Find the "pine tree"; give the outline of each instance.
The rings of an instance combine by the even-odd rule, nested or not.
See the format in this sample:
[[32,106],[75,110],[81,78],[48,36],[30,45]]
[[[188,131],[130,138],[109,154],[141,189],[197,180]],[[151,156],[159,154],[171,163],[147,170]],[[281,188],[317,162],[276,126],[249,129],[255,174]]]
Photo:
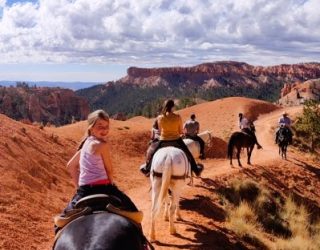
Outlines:
[[307,137],[311,140],[311,150],[314,151],[315,149],[316,144],[315,142],[320,139],[320,105],[319,101],[311,100],[309,100],[304,103],[303,113],[302,116],[298,118],[296,125],[297,130],[305,133]]

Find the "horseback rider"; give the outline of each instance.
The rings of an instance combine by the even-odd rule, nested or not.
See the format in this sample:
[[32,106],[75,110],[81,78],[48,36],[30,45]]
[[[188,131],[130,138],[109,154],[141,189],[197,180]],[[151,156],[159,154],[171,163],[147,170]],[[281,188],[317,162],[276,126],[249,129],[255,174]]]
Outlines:
[[160,137],[160,133],[158,124],[158,120],[156,118],[155,120],[152,127],[151,132],[151,138],[150,136],[151,141],[150,143],[159,141]]
[[62,216],[66,216],[67,212],[73,209],[75,205],[80,199],[89,195],[98,194],[105,194],[114,196],[119,199],[127,211],[138,211],[136,207],[129,197],[117,188],[113,181],[113,166],[111,161],[110,148],[110,144],[107,139],[107,136],[109,132],[109,116],[104,110],[97,110],[88,115],[88,127],[85,136],[78,149],[78,150],[67,164],[67,168],[72,176],[74,183],[77,188],[76,194],[74,195],[72,199],[64,210]]
[[279,126],[276,132],[275,141],[275,143],[278,143],[278,141],[281,129],[286,129],[289,138],[288,139],[289,144],[292,144],[292,140],[293,134],[291,128],[292,121],[291,120],[288,116],[288,113],[284,111],[282,114],[283,115],[279,118],[278,125]]
[[[157,146],[150,150],[149,157],[147,157],[146,164],[141,167],[140,171],[147,176],[149,175],[151,167],[152,159],[155,152],[159,149],[163,147],[172,146],[179,148],[184,151],[185,154],[191,165],[191,170],[197,175],[195,176],[200,176],[203,169],[202,165],[197,165],[191,153],[188,148],[183,141],[181,137],[183,133],[181,116],[173,111],[175,105],[173,100],[170,99],[165,102],[161,115],[159,115],[157,119],[160,133],[160,139]],[[149,148],[152,148],[152,144]]]
[[200,129],[200,125],[198,121],[196,121],[196,117],[195,114],[191,114],[190,119],[185,122],[183,128],[184,133],[185,137],[193,140],[198,142],[200,145],[200,159],[205,159],[204,149],[205,145],[204,141],[198,135]]
[[255,134],[253,123],[246,118],[243,114],[244,113],[239,113],[239,127],[241,130],[241,131],[250,135],[254,138],[255,142],[256,145],[257,143],[257,149],[261,149],[263,147],[258,143],[257,138]]

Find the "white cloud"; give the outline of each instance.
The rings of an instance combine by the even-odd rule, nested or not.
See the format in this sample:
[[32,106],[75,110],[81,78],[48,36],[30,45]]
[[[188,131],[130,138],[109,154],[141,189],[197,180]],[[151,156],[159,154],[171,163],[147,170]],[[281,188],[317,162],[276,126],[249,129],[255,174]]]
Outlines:
[[67,62],[100,63],[113,62],[138,65],[143,64],[194,64],[206,61],[227,60],[238,60],[258,64],[264,64],[289,63],[302,61],[315,61],[320,59],[320,16],[318,12],[320,5],[320,0],[218,0],[214,1],[206,0],[201,1],[195,0],[141,0],[137,1],[123,0],[41,0],[37,3],[27,2],[6,6],[4,0],[0,0],[0,7],[4,5],[2,17],[0,21],[0,54],[2,63],[18,63],[22,62],[39,63],[51,62],[62,63]]
[[6,0],[0,0],[0,8],[4,7],[6,4]]

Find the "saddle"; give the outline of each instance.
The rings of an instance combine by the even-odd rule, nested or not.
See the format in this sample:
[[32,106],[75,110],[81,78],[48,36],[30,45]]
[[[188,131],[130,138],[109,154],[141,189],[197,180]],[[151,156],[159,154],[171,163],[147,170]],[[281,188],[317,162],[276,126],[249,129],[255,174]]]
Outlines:
[[241,129],[241,133],[245,134],[252,137],[255,136],[253,134],[254,132],[248,128],[244,129]]
[[79,217],[94,213],[101,212],[109,212],[120,215],[127,218],[131,220],[137,224],[141,224],[143,217],[143,211],[127,211],[117,207],[112,204],[116,204],[120,202],[118,198],[110,195],[100,194],[93,195],[87,196],[81,199],[76,203],[75,208],[67,212],[65,216],[58,215],[54,217],[54,223],[58,228],[62,228],[66,225]]

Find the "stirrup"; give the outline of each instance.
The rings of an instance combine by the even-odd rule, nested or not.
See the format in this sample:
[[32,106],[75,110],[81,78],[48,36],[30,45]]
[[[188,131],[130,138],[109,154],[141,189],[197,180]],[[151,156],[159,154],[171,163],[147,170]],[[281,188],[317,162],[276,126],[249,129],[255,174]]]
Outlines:
[[196,167],[197,165],[197,170],[195,171],[194,172],[197,177],[200,177],[202,172],[204,168],[203,164],[197,164]]
[[142,173],[147,177],[151,176],[150,175],[150,171],[147,170],[147,164],[142,164],[140,167],[140,172]]

